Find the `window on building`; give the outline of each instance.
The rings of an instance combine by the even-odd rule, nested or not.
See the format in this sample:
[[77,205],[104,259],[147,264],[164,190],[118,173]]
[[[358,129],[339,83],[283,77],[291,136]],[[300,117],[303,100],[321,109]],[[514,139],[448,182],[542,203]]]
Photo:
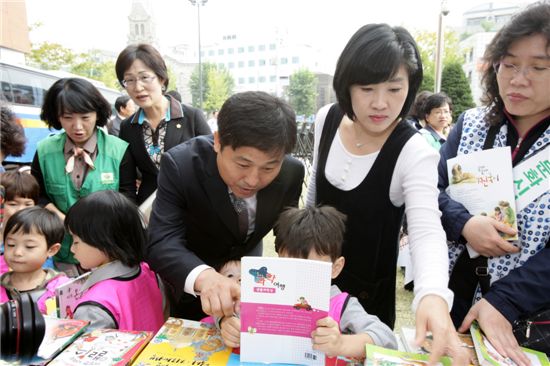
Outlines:
[[218,67],[219,69],[223,69],[225,67],[224,64],[225,63],[218,63]]
[[244,47],[238,47],[238,53],[244,53]]
[[238,67],[240,68],[244,67],[244,61],[238,61]]
[[298,64],[299,62],[299,58],[298,56],[294,56],[293,58],[292,56],[292,63],[294,64]]
[[219,49],[218,51],[218,55],[224,55],[224,49]]
[[215,53],[214,50],[209,50],[208,53],[209,56],[214,56]]
[[248,67],[254,67],[255,65],[255,61],[253,60],[249,60],[248,63]]
[[258,61],[258,65],[261,66],[265,66],[266,62],[265,59],[261,59],[259,60]]
[[255,77],[249,77],[248,80],[249,83],[255,83]]
[[241,77],[238,78],[238,83],[240,84],[244,84],[245,82],[245,78]]
[[228,54],[234,54],[234,48],[228,48],[227,51]]
[[248,52],[254,52],[255,51],[255,47],[253,46],[248,46]]
[[265,83],[266,81],[266,77],[264,76],[260,76],[258,80],[259,80],[260,83]]
[[281,60],[281,64],[288,64],[288,58],[284,57],[282,57]]
[[234,62],[229,62],[228,64],[228,68],[231,69],[233,69],[235,66]]
[[276,77],[275,75],[271,75],[269,79],[270,82],[276,82]]
[[259,45],[258,48],[259,51],[265,51],[266,47],[263,43],[262,45]]
[[271,50],[275,50],[276,48],[276,44],[273,43],[269,45],[269,49]]

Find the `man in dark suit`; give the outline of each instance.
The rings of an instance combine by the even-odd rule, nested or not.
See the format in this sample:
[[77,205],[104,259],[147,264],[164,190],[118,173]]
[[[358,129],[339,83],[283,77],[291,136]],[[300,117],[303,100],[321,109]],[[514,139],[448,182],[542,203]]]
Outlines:
[[135,111],[135,104],[128,95],[124,95],[117,98],[114,106],[116,111],[116,115],[108,122],[107,127],[109,135],[119,136],[120,129],[120,125],[122,121],[132,115]]
[[[289,156],[296,144],[296,125],[294,111],[283,101],[264,92],[245,92],[231,96],[221,108],[218,119],[219,129],[213,136],[199,136],[175,147],[162,156],[157,193],[149,225],[149,243],[146,255],[147,261],[172,289],[171,315],[191,319],[199,319],[207,314],[218,316],[233,315],[240,296],[240,289],[236,282],[214,271],[229,260],[239,259],[244,255],[262,255],[262,238],[270,231],[280,212],[286,207],[298,204],[303,182],[304,168],[301,162]],[[234,209],[237,201],[246,203],[246,210]],[[245,212],[245,224],[243,229],[242,212]]]

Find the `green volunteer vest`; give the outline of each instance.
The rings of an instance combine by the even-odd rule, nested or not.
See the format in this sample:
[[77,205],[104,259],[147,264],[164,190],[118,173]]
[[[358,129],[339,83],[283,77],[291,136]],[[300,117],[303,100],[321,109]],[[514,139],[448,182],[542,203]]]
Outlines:
[[[64,147],[66,139],[66,133],[57,134],[38,143],[37,150],[41,169],[47,194],[58,209],[66,214],[68,210],[79,198],[84,197],[94,192],[104,190],[119,190],[119,170],[122,159],[127,148],[128,143],[116,137],[105,134],[101,129],[97,129],[97,155],[94,163],[95,169],[89,169],[80,190],[75,188],[70,175],[65,172],[65,166]],[[72,237],[67,233],[64,238],[61,248],[53,260],[68,263],[77,263],[69,249],[72,243]]]

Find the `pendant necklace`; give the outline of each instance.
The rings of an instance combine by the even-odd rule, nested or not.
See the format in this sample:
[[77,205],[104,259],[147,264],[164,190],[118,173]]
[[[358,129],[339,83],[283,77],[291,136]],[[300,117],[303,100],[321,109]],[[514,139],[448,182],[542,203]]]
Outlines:
[[355,125],[358,122],[351,122],[353,123],[352,127],[353,126],[354,133],[356,142],[355,143],[356,148],[360,148],[364,146],[366,143],[359,142],[357,138],[358,133],[357,133]]

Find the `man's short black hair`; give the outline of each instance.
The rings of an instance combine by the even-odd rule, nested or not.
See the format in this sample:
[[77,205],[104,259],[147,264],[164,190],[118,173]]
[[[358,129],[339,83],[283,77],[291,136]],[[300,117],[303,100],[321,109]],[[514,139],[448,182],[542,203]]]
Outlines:
[[281,152],[288,154],[292,152],[296,143],[296,122],[295,111],[283,100],[261,91],[249,91],[235,94],[228,98],[223,105],[218,115],[218,132],[222,149],[227,145],[234,149],[245,146],[252,147],[264,152]]

